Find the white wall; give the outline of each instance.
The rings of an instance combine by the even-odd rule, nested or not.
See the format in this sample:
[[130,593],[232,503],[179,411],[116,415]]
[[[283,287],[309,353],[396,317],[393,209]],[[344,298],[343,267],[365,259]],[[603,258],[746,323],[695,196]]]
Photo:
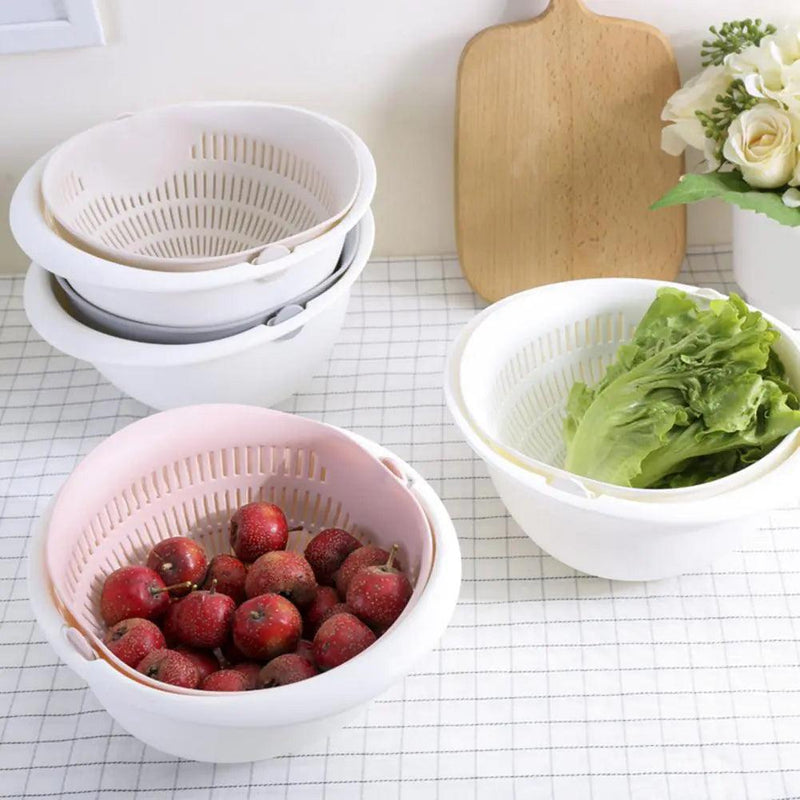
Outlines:
[[[10,193],[26,166],[58,141],[104,118],[150,105],[190,99],[250,98],[298,103],[334,116],[358,130],[373,150],[378,163],[380,185],[375,204],[378,227],[377,254],[454,252],[452,201],[452,151],[455,77],[459,54],[466,41],[482,27],[540,14],[547,0],[328,0],[99,0],[108,42],[106,47],[0,56],[0,209],[6,209]],[[786,0],[585,0],[598,13],[635,17],[659,26],[671,36],[685,77],[697,67],[697,45],[709,23],[755,15],[781,22],[794,5]],[[696,244],[729,240],[726,209],[707,206],[690,214],[690,240]],[[11,240],[3,210],[0,226],[0,271],[22,271],[26,262]]]

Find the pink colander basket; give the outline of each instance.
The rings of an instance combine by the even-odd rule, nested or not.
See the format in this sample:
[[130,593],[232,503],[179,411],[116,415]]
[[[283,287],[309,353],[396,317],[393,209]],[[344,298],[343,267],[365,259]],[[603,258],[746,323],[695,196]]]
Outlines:
[[346,433],[316,421],[268,409],[234,405],[203,405],[164,412],[134,423],[106,440],[88,455],[67,480],[55,500],[45,536],[45,560],[55,604],[65,620],[71,644],[91,657],[100,656],[130,677],[166,692],[209,695],[153,681],[119,661],[101,642],[105,628],[99,613],[99,597],[105,577],[120,566],[143,563],[155,542],[177,535],[188,535],[200,542],[211,556],[229,551],[228,520],[238,506],[259,499],[280,504],[292,526],[304,526],[289,542],[289,549],[302,551],[308,539],[324,528],[336,526],[347,530],[362,541],[384,547],[399,544],[399,558],[416,589],[398,624],[413,609],[429,576],[436,549],[430,525],[409,487],[402,465],[390,458],[377,458]]

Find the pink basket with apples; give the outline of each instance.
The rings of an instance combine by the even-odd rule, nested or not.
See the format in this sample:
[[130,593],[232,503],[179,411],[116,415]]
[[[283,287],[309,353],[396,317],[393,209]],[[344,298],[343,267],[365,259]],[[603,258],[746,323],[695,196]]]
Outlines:
[[[374,544],[386,549],[399,544],[398,556],[412,583],[420,591],[430,571],[434,552],[434,539],[424,512],[410,491],[399,461],[374,457],[346,433],[311,420],[274,411],[238,406],[200,406],[162,414],[139,422],[109,438],[85,459],[61,489],[52,511],[45,544],[47,569],[58,605],[73,629],[69,634],[73,643],[91,650],[131,678],[165,691],[194,694],[202,692],[156,681],[121,662],[102,642],[106,628],[100,613],[100,596],[106,576],[123,565],[144,564],[154,544],[169,537],[188,536],[200,543],[210,556],[230,551],[228,522],[238,507],[258,499],[279,505],[291,525],[303,528],[292,533],[287,549],[301,552],[314,534],[327,527],[343,528],[365,544]],[[403,614],[413,609],[416,590]]]
[[[100,703],[126,731],[163,752],[200,761],[230,763],[251,761],[301,751],[361,714],[364,705],[403,678],[439,642],[458,600],[461,570],[458,540],[451,519],[437,494],[419,473],[379,444],[327,425],[274,410],[234,405],[206,405],[176,409],[140,420],[105,440],[80,463],[33,529],[29,549],[28,576],[31,605],[44,635],[57,653],[88,685]],[[209,691],[183,689],[152,680],[118,660],[100,640],[105,631],[99,601],[105,577],[122,565],[142,564],[157,541],[186,534],[203,545],[209,557],[229,550],[228,525],[232,513],[245,502],[262,498],[282,506],[290,525],[303,525],[288,546],[301,551],[309,538],[328,526],[344,528],[364,543],[373,543],[387,550],[397,543],[401,564],[414,589],[400,616],[371,644],[347,661],[305,680],[254,691]]]

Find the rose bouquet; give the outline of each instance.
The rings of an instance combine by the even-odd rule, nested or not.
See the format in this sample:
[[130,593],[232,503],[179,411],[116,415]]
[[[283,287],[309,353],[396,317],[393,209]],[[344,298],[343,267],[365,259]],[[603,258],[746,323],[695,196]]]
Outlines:
[[800,27],[778,29],[759,20],[748,19],[710,28],[713,38],[703,42],[701,53],[704,69],[668,100],[661,118],[669,123],[662,132],[662,147],[668,154],[681,155],[687,146],[703,151],[706,168],[699,174],[687,174],[653,208],[691,202],[716,197],[745,209],[763,213],[785,226],[800,226]]

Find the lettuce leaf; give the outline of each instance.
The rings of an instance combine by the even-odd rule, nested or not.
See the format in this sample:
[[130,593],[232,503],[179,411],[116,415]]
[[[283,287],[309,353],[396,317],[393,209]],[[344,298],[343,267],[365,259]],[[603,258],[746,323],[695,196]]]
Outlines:
[[762,457],[790,432],[800,425],[800,402],[785,379],[784,368],[772,346],[780,335],[758,312],[750,310],[738,296],[712,301],[707,308],[700,308],[686,293],[670,288],[662,288],[641,320],[631,341],[619,347],[616,358],[596,387],[577,382],[569,394],[564,430],[567,445],[566,468],[579,475],[619,485],[643,488],[662,488],[694,485],[728,475]]

